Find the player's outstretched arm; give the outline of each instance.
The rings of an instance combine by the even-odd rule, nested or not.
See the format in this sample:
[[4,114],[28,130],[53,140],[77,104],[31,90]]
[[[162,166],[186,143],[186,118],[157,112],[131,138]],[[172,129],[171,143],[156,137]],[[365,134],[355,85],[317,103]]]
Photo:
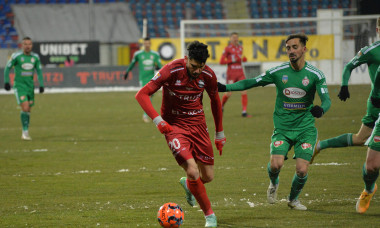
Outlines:
[[174,129],[164,120],[162,118],[157,112],[154,108],[149,97],[157,91],[160,87],[155,85],[155,84],[150,82],[141,89],[138,92],[135,96],[136,99],[142,108],[145,112],[153,121],[156,125],[159,130],[162,134],[165,134],[170,132]]

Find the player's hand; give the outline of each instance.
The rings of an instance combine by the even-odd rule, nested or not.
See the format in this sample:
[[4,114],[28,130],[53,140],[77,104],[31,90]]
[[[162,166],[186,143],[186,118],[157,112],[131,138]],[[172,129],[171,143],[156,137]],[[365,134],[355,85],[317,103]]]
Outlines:
[[350,94],[348,88],[348,86],[341,86],[340,91],[338,95],[338,96],[341,101],[346,101],[349,97],[350,99]]
[[380,98],[376,98],[372,96],[371,95],[370,99],[373,106],[377,108],[380,108]]
[[4,88],[7,92],[8,91],[11,89],[10,83],[6,83],[4,84]]
[[224,131],[220,131],[222,132],[216,132],[215,137],[215,143],[216,147],[219,152],[220,156],[222,155],[222,151],[223,147],[224,146],[226,142],[226,138],[224,134]]
[[126,72],[124,75],[124,80],[128,80],[127,79],[129,75],[129,72]]
[[226,85],[222,84],[218,82],[217,85],[219,93],[220,92],[226,92]]
[[162,134],[166,134],[171,132],[172,130],[173,132],[173,127],[164,120],[163,120],[161,116],[157,116],[157,117],[153,119],[153,121],[156,125],[159,130]]
[[323,116],[324,112],[323,108],[321,108],[321,107],[317,105],[313,107],[310,111],[315,118],[319,118]]

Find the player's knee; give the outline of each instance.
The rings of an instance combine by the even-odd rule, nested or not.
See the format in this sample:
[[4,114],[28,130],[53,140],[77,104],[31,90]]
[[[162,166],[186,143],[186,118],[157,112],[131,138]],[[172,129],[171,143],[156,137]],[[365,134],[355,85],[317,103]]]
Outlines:
[[367,162],[366,167],[367,174],[375,173],[379,172],[380,164],[376,164],[375,162]]
[[189,167],[186,171],[187,175],[187,179],[188,178],[191,180],[196,180],[198,179],[200,175],[199,174],[199,170],[195,167]]
[[296,168],[296,173],[298,177],[302,177],[301,178],[306,176],[307,174],[307,168],[298,168],[297,170]]
[[207,183],[211,182],[214,178],[214,175],[212,174],[206,174],[208,175],[203,175],[201,178],[203,183]]

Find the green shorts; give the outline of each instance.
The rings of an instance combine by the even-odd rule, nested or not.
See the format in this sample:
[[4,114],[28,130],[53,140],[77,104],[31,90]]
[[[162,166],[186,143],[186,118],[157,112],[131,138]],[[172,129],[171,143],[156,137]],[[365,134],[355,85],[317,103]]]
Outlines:
[[275,129],[273,134],[271,138],[270,151],[271,155],[283,155],[285,158],[285,160],[288,159],[287,154],[294,145],[294,154],[293,159],[297,158],[301,158],[305,160],[310,161],[313,154],[313,150],[315,146],[317,139],[317,130],[314,126],[312,127],[306,128],[302,130],[285,130]]
[[371,149],[380,152],[380,116],[375,123],[375,126],[370,137],[368,139],[365,144],[366,145]]
[[375,108],[372,104],[369,98],[367,101],[367,111],[366,115],[362,118],[362,123],[366,126],[372,129],[374,128],[376,120],[378,119],[379,111],[380,113],[380,108]]
[[34,88],[18,87],[14,87],[14,91],[16,98],[17,102],[19,105],[24,102],[28,101],[30,106],[33,106],[34,104]]

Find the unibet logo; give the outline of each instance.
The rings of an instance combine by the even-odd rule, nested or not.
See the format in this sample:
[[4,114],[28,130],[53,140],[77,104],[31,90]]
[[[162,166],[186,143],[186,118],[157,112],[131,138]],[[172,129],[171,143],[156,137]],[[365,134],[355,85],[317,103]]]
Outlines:
[[34,65],[30,63],[24,63],[24,65],[23,63],[21,67],[25,70],[30,70],[34,68]]
[[286,88],[283,90],[283,94],[287,97],[290,98],[301,98],[305,96],[306,94],[307,93],[303,90],[299,88],[293,87],[288,87],[290,88]]

